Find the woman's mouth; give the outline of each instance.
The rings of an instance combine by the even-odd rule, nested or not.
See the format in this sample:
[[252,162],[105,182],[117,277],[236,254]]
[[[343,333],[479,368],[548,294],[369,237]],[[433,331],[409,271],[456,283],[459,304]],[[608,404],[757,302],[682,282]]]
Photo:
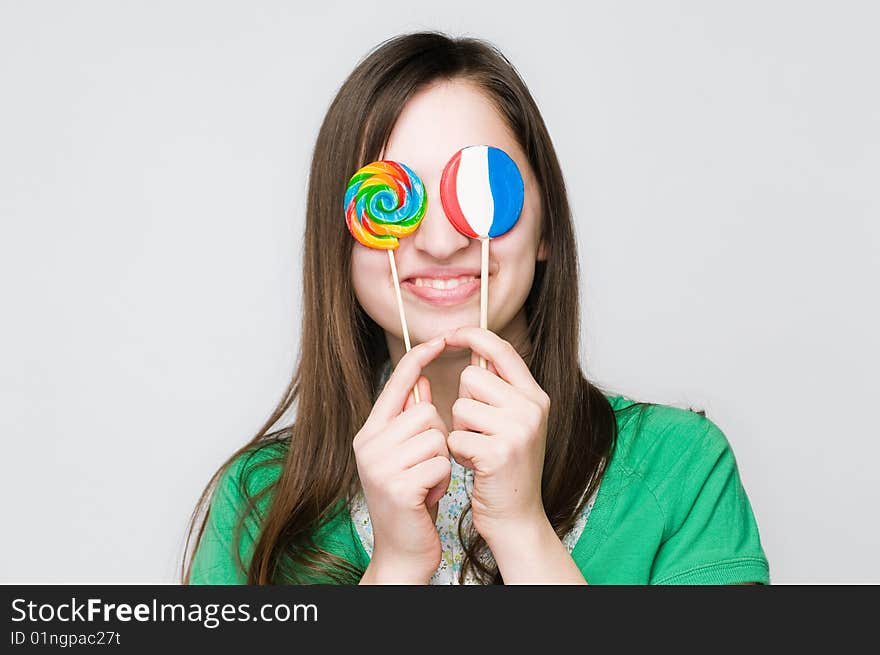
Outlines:
[[401,289],[405,289],[420,299],[435,305],[452,305],[460,303],[479,293],[480,287],[480,275],[460,275],[453,277],[448,276],[428,277],[411,277],[401,281]]

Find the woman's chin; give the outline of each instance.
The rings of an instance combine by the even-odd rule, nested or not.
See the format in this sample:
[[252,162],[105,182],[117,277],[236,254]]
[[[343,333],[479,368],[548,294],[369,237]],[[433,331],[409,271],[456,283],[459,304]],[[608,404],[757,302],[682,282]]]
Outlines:
[[[432,326],[423,330],[411,330],[410,334],[413,344],[427,342],[434,338],[443,336],[458,328],[472,326],[472,323],[462,322],[451,322],[447,324]],[[459,350],[450,346],[446,346],[447,350]]]

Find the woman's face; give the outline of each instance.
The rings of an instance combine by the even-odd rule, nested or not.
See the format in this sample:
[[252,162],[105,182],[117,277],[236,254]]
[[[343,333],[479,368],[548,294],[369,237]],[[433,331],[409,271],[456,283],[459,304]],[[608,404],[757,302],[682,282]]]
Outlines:
[[[519,144],[493,104],[474,83],[463,80],[437,82],[415,95],[404,107],[381,158],[399,161],[410,167],[424,182],[428,200],[427,211],[416,232],[400,240],[395,256],[411,343],[420,343],[460,326],[479,326],[480,301],[481,242],[458,233],[444,214],[439,188],[442,172],[449,159],[461,148],[472,145],[488,145],[500,148],[512,156],[524,178],[524,205],[517,224],[504,235],[491,239],[489,263],[488,328],[503,336],[516,317],[519,321],[534,276],[535,260],[544,258],[540,229],[540,199],[534,175]],[[352,279],[359,304],[392,338],[403,339],[388,254],[355,242],[352,254]]]

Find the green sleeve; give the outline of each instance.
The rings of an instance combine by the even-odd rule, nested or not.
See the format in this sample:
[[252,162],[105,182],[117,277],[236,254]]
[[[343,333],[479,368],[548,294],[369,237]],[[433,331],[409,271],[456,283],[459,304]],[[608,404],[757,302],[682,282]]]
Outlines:
[[281,460],[270,461],[275,452],[272,447],[264,447],[258,450],[245,452],[233,461],[221,475],[213,493],[204,532],[195,552],[190,575],[190,584],[231,585],[246,585],[246,570],[240,566],[235,554],[235,544],[245,567],[249,564],[259,533],[260,520],[267,510],[271,492],[264,495],[244,520],[238,540],[236,530],[247,505],[244,492],[245,487],[252,497],[276,479],[280,471]]
[[651,584],[733,584],[749,582],[769,584],[769,565],[761,544],[757,524],[748,498],[741,482],[734,454],[724,433],[709,419],[691,413],[692,418],[678,425],[678,433],[687,437],[669,440],[679,442],[666,450],[672,455],[664,464],[664,479],[657,484],[657,497],[665,516],[664,534],[651,569]]

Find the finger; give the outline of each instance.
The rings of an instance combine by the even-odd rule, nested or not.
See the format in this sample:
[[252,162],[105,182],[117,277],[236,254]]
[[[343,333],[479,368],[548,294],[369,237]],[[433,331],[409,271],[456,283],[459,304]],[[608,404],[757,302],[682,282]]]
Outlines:
[[532,375],[528,367],[512,345],[488,330],[475,327],[461,327],[447,334],[445,340],[448,345],[469,347],[494,365],[497,370],[499,376],[514,386],[526,390],[540,389]]
[[512,407],[521,402],[522,394],[520,390],[514,387],[494,373],[475,365],[470,365],[463,370],[460,376],[459,397],[474,399],[496,407]]
[[433,405],[424,402],[417,404],[400,414],[389,422],[386,426],[371,437],[370,441],[375,443],[376,447],[384,449],[395,448],[417,435],[429,429],[437,429],[445,435],[448,433],[448,428]]
[[[417,384],[420,395],[420,401],[423,402],[432,403],[432,397],[429,379],[423,375],[419,377]],[[415,405],[415,401],[414,394],[410,393],[407,398],[404,410],[408,409]]]
[[420,463],[404,472],[403,476],[421,492],[419,497],[424,497],[427,505],[429,492],[433,495],[439,494],[438,499],[445,493],[446,487],[442,488],[442,494],[434,487],[441,487],[445,480],[447,487],[451,474],[451,465],[447,456],[437,456]]
[[452,406],[453,430],[461,430],[479,432],[485,435],[496,435],[504,433],[503,426],[508,419],[507,413],[503,410],[476,400],[465,398],[458,398]]
[[481,461],[485,461],[488,451],[489,444],[486,441],[491,438],[484,435],[466,431],[455,430],[449,433],[447,440],[449,450],[456,462],[469,469],[477,469]]
[[408,352],[401,358],[373,406],[368,422],[376,421],[381,424],[390,420],[401,413],[413,388],[417,382],[423,368],[443,351],[445,344],[443,337],[438,337],[428,342],[417,345]]
[[[451,478],[451,465],[450,463],[449,471],[441,480],[439,483],[430,489],[426,497],[426,504],[431,512],[432,520],[436,521],[439,502],[448,489]],[[446,461],[449,462],[449,456],[445,455]]]
[[414,436],[402,443],[395,453],[395,460],[400,471],[412,467],[421,462],[438,455],[449,457],[445,433],[436,428],[431,428]]
[[486,361],[486,369],[482,368],[479,363],[480,357],[476,352],[472,350],[471,353],[471,365],[481,368],[483,370],[487,370],[491,372],[496,375],[498,375],[498,371],[494,365],[491,361]]

